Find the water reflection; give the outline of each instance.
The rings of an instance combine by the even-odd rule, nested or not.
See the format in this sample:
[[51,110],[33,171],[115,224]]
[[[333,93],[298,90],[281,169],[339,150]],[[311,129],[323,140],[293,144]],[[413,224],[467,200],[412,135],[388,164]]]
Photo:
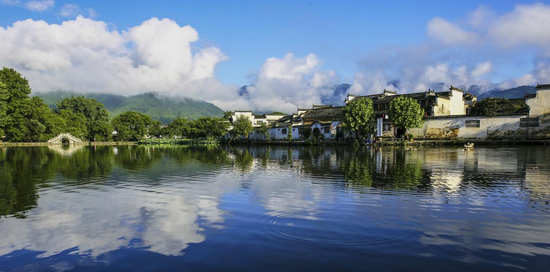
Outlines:
[[[59,258],[69,267],[81,266],[83,261],[70,261],[68,255],[91,259],[94,265],[112,265],[118,261],[112,252],[149,252],[166,256],[185,256],[190,254],[199,267],[209,262],[204,252],[216,258],[237,258],[243,254],[279,254],[279,262],[289,261],[308,252],[327,257],[329,253],[340,262],[348,257],[350,269],[364,261],[382,262],[394,269],[404,269],[390,260],[393,255],[412,261],[430,256],[434,267],[449,261],[492,269],[498,267],[531,268],[529,258],[538,262],[550,259],[550,205],[550,149],[534,147],[508,148],[476,148],[472,153],[452,148],[407,150],[402,148],[338,147],[193,147],[87,146],[68,151],[44,147],[0,149],[0,234],[0,262],[0,266],[15,270],[40,259]],[[340,247],[338,252],[319,245],[328,243]],[[382,255],[370,260],[365,253]],[[346,251],[352,244],[355,252]],[[320,265],[319,270],[332,268]],[[176,268],[160,266],[156,269]],[[321,262],[314,258],[309,263]]]

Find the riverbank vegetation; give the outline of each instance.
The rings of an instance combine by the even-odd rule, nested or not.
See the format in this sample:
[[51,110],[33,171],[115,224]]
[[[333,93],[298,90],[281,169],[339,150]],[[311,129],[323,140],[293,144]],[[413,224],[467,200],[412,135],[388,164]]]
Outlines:
[[168,125],[162,126],[161,121],[155,121],[148,115],[132,111],[126,111],[110,120],[108,111],[103,104],[95,99],[78,96],[67,97],[58,102],[55,109],[51,109],[39,96],[30,97],[31,89],[26,78],[13,69],[4,67],[0,72],[0,140],[6,142],[44,142],[61,133],[69,133],[85,141],[137,141],[141,139],[161,137],[170,138],[177,136],[182,138],[197,139],[203,138],[217,139],[226,134],[230,124],[222,118],[208,117],[199,118],[193,121],[182,118],[177,118]]

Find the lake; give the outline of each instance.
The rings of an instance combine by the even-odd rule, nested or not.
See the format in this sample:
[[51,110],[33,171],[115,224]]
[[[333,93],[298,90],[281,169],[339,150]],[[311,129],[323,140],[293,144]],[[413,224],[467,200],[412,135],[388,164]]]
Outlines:
[[460,148],[421,148],[415,149],[358,147],[225,147],[58,146],[54,147],[0,147],[0,271],[156,271],[465,271],[550,271],[550,148],[541,146],[493,147],[465,151]]

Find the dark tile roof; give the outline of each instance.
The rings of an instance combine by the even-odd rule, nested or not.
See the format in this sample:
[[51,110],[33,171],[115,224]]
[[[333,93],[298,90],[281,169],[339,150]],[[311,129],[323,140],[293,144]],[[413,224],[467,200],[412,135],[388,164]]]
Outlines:
[[536,89],[549,88],[550,88],[550,84],[537,84]]
[[324,107],[326,108],[321,108],[313,109],[309,110],[303,117],[305,119],[328,119],[333,118],[331,119],[341,118],[342,114],[342,108],[344,107]]

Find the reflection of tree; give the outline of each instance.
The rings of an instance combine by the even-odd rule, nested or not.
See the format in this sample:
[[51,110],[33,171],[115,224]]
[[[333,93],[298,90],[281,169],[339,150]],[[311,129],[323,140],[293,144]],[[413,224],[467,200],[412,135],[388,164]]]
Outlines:
[[173,147],[168,147],[162,151],[169,156],[173,160],[179,163],[188,163],[192,161],[197,161],[202,164],[214,166],[219,166],[230,163],[227,151],[222,149],[217,146],[198,146],[194,147],[184,146],[177,146]]
[[354,184],[358,184],[367,186],[371,186],[373,181],[372,177],[374,173],[374,162],[373,158],[366,153],[361,150],[350,157],[346,158],[342,163],[345,178],[347,182]]
[[423,179],[424,173],[422,170],[422,161],[418,160],[414,161],[407,161],[407,155],[408,153],[401,149],[397,149],[392,152],[393,160],[387,167],[386,176],[381,178],[381,183],[375,182],[375,187],[393,188],[400,188],[423,187]]
[[20,217],[24,217],[23,212],[36,207],[38,197],[36,184],[44,181],[53,176],[55,169],[55,164],[51,162],[54,158],[47,148],[35,147],[31,148],[7,148],[3,150],[6,152],[0,152],[0,215],[14,214]]
[[234,150],[233,148],[233,154],[235,155],[235,159],[234,163],[237,170],[241,172],[246,172],[251,170],[253,163],[253,157],[250,153],[250,149],[239,149],[235,148]]
[[145,146],[137,145],[139,146],[117,146],[118,153],[115,157],[115,163],[119,166],[125,169],[132,170],[143,170],[151,168],[154,164],[158,160],[162,159],[162,150],[153,147]]
[[112,171],[111,158],[112,154],[111,147],[105,146],[100,146],[96,147],[89,147],[81,149],[75,152],[71,156],[65,157],[59,157],[59,163],[58,165],[59,171],[66,179],[83,180],[89,180],[98,177],[109,175]]

